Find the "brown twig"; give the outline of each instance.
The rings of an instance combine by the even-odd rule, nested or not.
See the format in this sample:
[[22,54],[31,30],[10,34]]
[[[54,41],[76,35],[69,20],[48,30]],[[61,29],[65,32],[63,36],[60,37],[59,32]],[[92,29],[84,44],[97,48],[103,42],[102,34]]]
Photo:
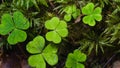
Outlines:
[[81,17],[85,15],[82,14],[78,16],[74,22],[75,23],[77,23],[81,21]]
[[116,55],[115,53],[105,64],[103,67],[104,68],[106,68],[106,66]]

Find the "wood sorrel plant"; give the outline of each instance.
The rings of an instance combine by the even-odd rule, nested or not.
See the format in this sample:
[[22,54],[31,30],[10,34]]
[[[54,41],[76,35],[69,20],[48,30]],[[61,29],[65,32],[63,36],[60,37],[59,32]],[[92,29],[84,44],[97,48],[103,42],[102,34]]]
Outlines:
[[22,30],[25,30],[29,28],[29,22],[20,11],[17,11],[13,13],[13,16],[9,14],[4,14],[2,17],[1,23],[0,26],[0,34],[3,35],[7,35],[8,34],[9,35],[7,39],[8,43],[13,45],[19,43],[17,42],[22,42],[26,40],[27,36],[26,32]]
[[56,46],[52,45],[54,44],[48,44],[45,48],[45,41],[43,37],[42,36],[38,36],[34,38],[32,42],[31,40],[27,45],[26,48],[28,52],[32,54],[28,59],[28,62],[30,66],[38,68],[46,68],[46,64],[45,61],[50,65],[52,66],[56,64],[58,61],[58,57],[56,53],[57,53],[57,49]]
[[64,37],[66,37],[68,34],[67,23],[65,21],[61,20],[60,21],[58,17],[54,17],[51,19],[46,21],[45,23],[45,27],[49,30],[50,30],[50,31],[46,33],[46,39],[49,41],[51,41],[55,43],[60,43],[61,42],[61,38]]
[[84,23],[89,25],[90,26],[95,26],[96,23],[95,20],[97,21],[101,21],[102,19],[102,14],[101,16],[102,9],[100,7],[96,7],[94,10],[94,4],[92,3],[88,3],[87,5],[82,8],[82,13],[85,15],[87,15],[83,17],[83,21]]

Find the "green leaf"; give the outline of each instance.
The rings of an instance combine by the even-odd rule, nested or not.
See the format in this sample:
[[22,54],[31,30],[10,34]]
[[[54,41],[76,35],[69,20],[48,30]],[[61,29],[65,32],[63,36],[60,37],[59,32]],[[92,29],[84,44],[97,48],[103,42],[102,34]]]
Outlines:
[[27,44],[26,49],[28,52],[33,54],[37,53],[41,53],[45,45],[45,41],[43,37],[42,36],[38,36],[34,38],[33,41],[31,41]]
[[60,43],[61,41],[61,37],[58,35],[59,34],[54,31],[49,31],[51,32],[47,32],[46,37],[47,40],[49,41],[53,41],[55,43]]
[[88,15],[83,17],[83,21],[86,25],[87,24],[91,26],[95,26],[96,23],[95,20],[97,21],[101,21],[102,20],[102,16],[101,13],[102,9],[99,7],[98,7],[94,9],[94,4],[93,3],[89,3],[84,7],[82,8],[82,12],[84,15]]
[[57,64],[58,60],[58,56],[56,54],[48,53],[44,53],[43,55],[48,64],[53,66],[53,65]]
[[72,7],[72,13],[76,12],[76,5],[74,4],[70,6]]
[[83,64],[79,63],[77,63],[76,66],[76,68],[85,68],[85,66]]
[[43,50],[43,53],[57,53],[57,49],[58,51],[57,47],[51,44],[46,45],[48,46]]
[[69,53],[67,59],[66,63],[65,64],[65,65],[67,68],[71,68],[73,65],[74,67],[74,65],[76,62],[72,53]]
[[78,9],[77,8],[76,13],[75,11],[72,15],[75,20],[80,14],[80,10]]
[[28,59],[28,64],[33,67],[38,68],[46,68],[46,64],[41,54],[36,54],[38,55],[31,55]]
[[96,14],[101,14],[102,10],[100,7],[98,7],[94,9],[93,13]]
[[100,21],[102,20],[102,15],[100,14],[95,14],[93,15],[95,20]]
[[94,14],[94,19],[98,21],[101,21],[102,19],[102,14],[101,16],[102,9],[100,7],[96,7],[98,8],[94,8],[96,9],[92,12],[94,13],[93,16]]
[[60,23],[57,27],[55,31],[62,37],[66,37],[68,34],[67,25],[65,21],[60,21]]
[[27,36],[26,32],[23,31],[18,29],[14,29],[10,35],[9,35],[7,39],[8,43],[12,44],[13,45],[17,43],[18,42],[22,42],[26,40]]
[[89,3],[84,7],[82,9],[82,13],[86,15],[87,15],[92,13],[94,8],[94,4],[93,3]]
[[28,21],[21,12],[17,11],[13,13],[13,16],[12,16],[9,14],[4,14],[2,17],[1,23],[0,26],[0,33],[1,35],[5,35],[9,33],[10,33],[7,39],[8,43],[12,45],[16,44],[16,43],[25,41],[27,37],[27,36],[26,32],[25,32],[19,29],[28,29],[29,27],[29,22]]
[[73,18],[72,17],[75,19],[80,15],[80,11],[81,10],[77,9],[76,5],[72,4],[74,5],[69,5],[64,8],[63,11],[65,11],[66,14],[64,16],[64,20],[68,22],[69,21]]
[[83,64],[79,63],[81,62],[85,62],[86,58],[86,56],[83,52],[82,54],[81,51],[80,52],[77,48],[75,51],[74,49],[74,53],[69,53],[67,59],[66,63],[65,64],[66,67],[69,68],[85,68]]
[[83,52],[82,54],[81,51],[77,49],[76,49],[73,54],[74,54],[74,58],[79,62],[83,62],[86,61],[86,56]]
[[65,14],[64,17],[65,22],[66,21],[70,21],[71,19],[71,14]]
[[10,14],[4,14],[2,17],[1,23],[0,26],[0,33],[1,35],[5,35],[12,31],[14,28],[14,26],[12,18]]
[[65,7],[64,11],[68,14],[72,14],[73,9],[71,5],[69,5]]
[[68,68],[85,68],[85,66],[83,64],[79,63],[75,60],[74,55],[71,53],[70,53],[67,58],[67,60],[65,66]]
[[76,12],[76,5],[67,5],[64,10],[67,14],[71,14],[75,12]]
[[86,24],[87,24],[91,26],[95,26],[95,21],[93,16],[86,16],[83,18],[83,22]]
[[[41,50],[41,49],[40,49],[39,49],[40,45],[37,47],[35,46],[38,45],[33,42],[35,42],[43,44],[41,41],[43,41],[43,37],[41,36],[37,36],[36,39],[35,37],[33,41],[32,41],[28,43],[27,47],[27,51],[29,51],[29,52],[34,54],[37,53],[35,54],[37,55],[31,55],[28,60],[29,65],[33,67],[40,68],[46,68],[46,66],[45,59],[46,61],[49,65],[53,65],[57,64],[58,60],[58,58],[57,54],[56,54],[58,49],[57,48],[57,47],[50,44],[46,46],[44,50],[42,49],[42,50],[43,51],[39,54],[36,54],[39,52],[39,50]],[[29,45],[29,43],[31,44],[31,43],[35,44],[33,46]]]
[[15,13],[14,11],[13,17],[15,25],[16,28],[21,29],[28,29],[29,27],[29,22],[28,21],[21,12],[17,11]]
[[57,48],[56,47],[51,45],[50,43],[45,49],[44,49],[42,54],[45,59],[46,60],[48,64],[53,65],[55,65],[58,61],[58,57],[56,53],[57,53]]
[[56,28],[59,23],[59,18],[55,17],[52,18],[52,19],[45,22],[45,27],[48,29],[52,30]]
[[61,41],[61,37],[66,37],[68,35],[68,31],[66,22],[62,20],[58,20],[60,19],[58,17],[54,17],[50,20],[47,20],[45,23],[45,27],[50,30],[53,30],[48,32],[47,32],[45,36],[48,41],[51,41],[55,43],[60,43]]

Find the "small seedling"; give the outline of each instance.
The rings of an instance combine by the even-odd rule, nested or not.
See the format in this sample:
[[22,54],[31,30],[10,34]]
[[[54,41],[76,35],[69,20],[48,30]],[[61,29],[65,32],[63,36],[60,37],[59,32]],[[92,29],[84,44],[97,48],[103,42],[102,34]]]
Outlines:
[[80,62],[85,62],[86,60],[86,55],[79,50],[77,48],[76,51],[75,49],[73,53],[69,53],[67,59],[65,66],[68,68],[85,68],[85,66]]
[[47,31],[46,38],[48,41],[51,41],[55,43],[60,43],[61,41],[61,37],[66,37],[68,35],[68,31],[66,22],[62,20],[58,20],[60,19],[58,17],[54,17],[50,20],[48,20],[45,22],[45,26],[48,30],[52,30],[48,32]]
[[28,63],[31,67],[40,68],[46,68],[46,65],[45,60],[50,66],[51,64],[51,66],[56,64],[58,61],[58,57],[56,53],[57,53],[57,48],[51,44],[48,44],[45,48],[45,40],[42,36],[38,36],[34,38],[33,41],[31,41],[27,44],[26,49],[29,53],[34,54],[32,55],[28,58]]
[[64,15],[64,19],[65,21],[69,21],[73,18],[72,17],[75,19],[80,15],[80,11],[81,10],[77,9],[76,5],[68,5],[68,7],[67,5],[63,11],[67,14]]
[[9,14],[4,14],[2,17],[1,23],[0,26],[0,33],[1,35],[5,35],[9,34],[8,38],[7,39],[8,43],[11,44],[15,44],[19,42],[22,42],[26,40],[27,36],[26,32],[22,30],[25,30],[29,28],[29,22],[24,16],[21,12],[17,11],[13,13],[13,16],[12,16]]
[[97,21],[101,21],[102,20],[102,16],[101,13],[102,9],[100,7],[96,7],[94,10],[94,4],[92,3],[88,3],[87,5],[82,8],[82,13],[87,16],[83,17],[83,21],[84,23],[89,25],[90,26],[95,26],[96,23],[95,20]]

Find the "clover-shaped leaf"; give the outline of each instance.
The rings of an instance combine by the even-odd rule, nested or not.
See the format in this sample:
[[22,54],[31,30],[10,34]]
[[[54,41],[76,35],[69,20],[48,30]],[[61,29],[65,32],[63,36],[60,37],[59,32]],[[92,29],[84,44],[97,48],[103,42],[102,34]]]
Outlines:
[[73,13],[72,14],[72,15],[75,20],[80,14],[80,10],[79,9],[75,9],[77,10]]
[[55,17],[54,16],[51,20],[47,20],[45,23],[45,27],[50,30],[53,30],[58,26],[59,22],[59,18]]
[[61,42],[61,38],[57,32],[55,31],[49,31],[51,32],[47,32],[46,37],[47,40],[49,41],[53,41],[55,43],[60,43]]
[[65,22],[66,21],[70,21],[71,19],[71,14],[65,14],[64,17]]
[[29,23],[27,19],[26,19],[22,13],[17,11],[18,12],[14,12],[13,17],[14,23],[16,28],[19,29],[28,29],[29,27]]
[[55,65],[58,61],[58,57],[56,53],[57,53],[57,48],[51,44],[47,45],[44,49],[45,43],[45,41],[43,37],[42,36],[38,36],[34,38],[33,41],[31,41],[27,44],[26,49],[29,53],[34,54],[30,56],[28,60],[29,65],[33,67],[40,68],[46,68],[46,64],[45,61],[50,65]]
[[9,34],[8,39],[7,40],[9,44],[15,44],[19,42],[22,42],[26,40],[27,36],[26,32],[22,31],[28,29],[29,27],[29,22],[24,16],[21,12],[17,11],[13,13],[13,16],[12,16],[9,14],[4,14],[2,17],[0,27],[0,33],[1,35],[5,35]]
[[57,48],[56,47],[51,45],[50,43],[45,49],[44,49],[42,54],[45,59],[46,60],[48,64],[53,65],[54,65],[59,61],[55,61],[58,60],[58,58],[56,54],[57,52]]
[[86,59],[86,55],[80,51],[76,49],[73,54],[74,54],[75,59],[79,62],[84,62]]
[[83,21],[86,25],[87,24],[91,26],[95,26],[96,23],[95,20],[97,21],[101,21],[102,20],[102,16],[101,13],[102,9],[99,7],[98,7],[94,9],[94,4],[92,3],[88,3],[87,5],[82,8],[82,12],[84,15],[88,15],[84,17],[83,16]]
[[80,10],[78,9],[77,8],[75,5],[69,5],[65,7],[63,11],[67,14],[64,15],[64,20],[66,21],[70,21],[72,18],[72,16],[75,20],[80,14]]
[[75,49],[73,53],[69,53],[67,59],[65,66],[68,68],[85,68],[83,64],[79,63],[81,62],[85,62],[86,58],[86,56],[83,52],[82,54],[81,51],[80,52],[77,48],[76,51]]
[[41,53],[45,45],[45,41],[43,37],[42,36],[38,36],[34,38],[33,41],[31,41],[28,43],[26,48],[28,52],[33,54],[37,53]]
[[51,41],[55,43],[60,43],[61,41],[61,37],[66,37],[68,35],[68,31],[66,22],[62,20],[58,20],[60,19],[57,17],[53,17],[52,19],[45,22],[45,27],[49,30],[53,30],[48,32],[47,31],[46,38],[48,41]]
[[46,68],[46,64],[42,55],[40,54],[36,54],[38,55],[31,55],[28,59],[28,63],[31,67],[42,68]]
[[14,29],[14,25],[11,15],[7,14],[4,14],[2,17],[1,23],[0,26],[0,33],[1,35],[5,35],[12,31]]
[[[10,35],[9,35],[7,39],[8,41],[8,43],[13,44],[18,42],[25,41],[27,36],[26,32],[23,31],[18,29],[14,29]],[[13,41],[13,39],[14,39],[14,40]]]
[[76,6],[74,5],[69,5],[67,6],[66,6],[64,10],[67,14],[71,14],[75,12],[76,8]]

